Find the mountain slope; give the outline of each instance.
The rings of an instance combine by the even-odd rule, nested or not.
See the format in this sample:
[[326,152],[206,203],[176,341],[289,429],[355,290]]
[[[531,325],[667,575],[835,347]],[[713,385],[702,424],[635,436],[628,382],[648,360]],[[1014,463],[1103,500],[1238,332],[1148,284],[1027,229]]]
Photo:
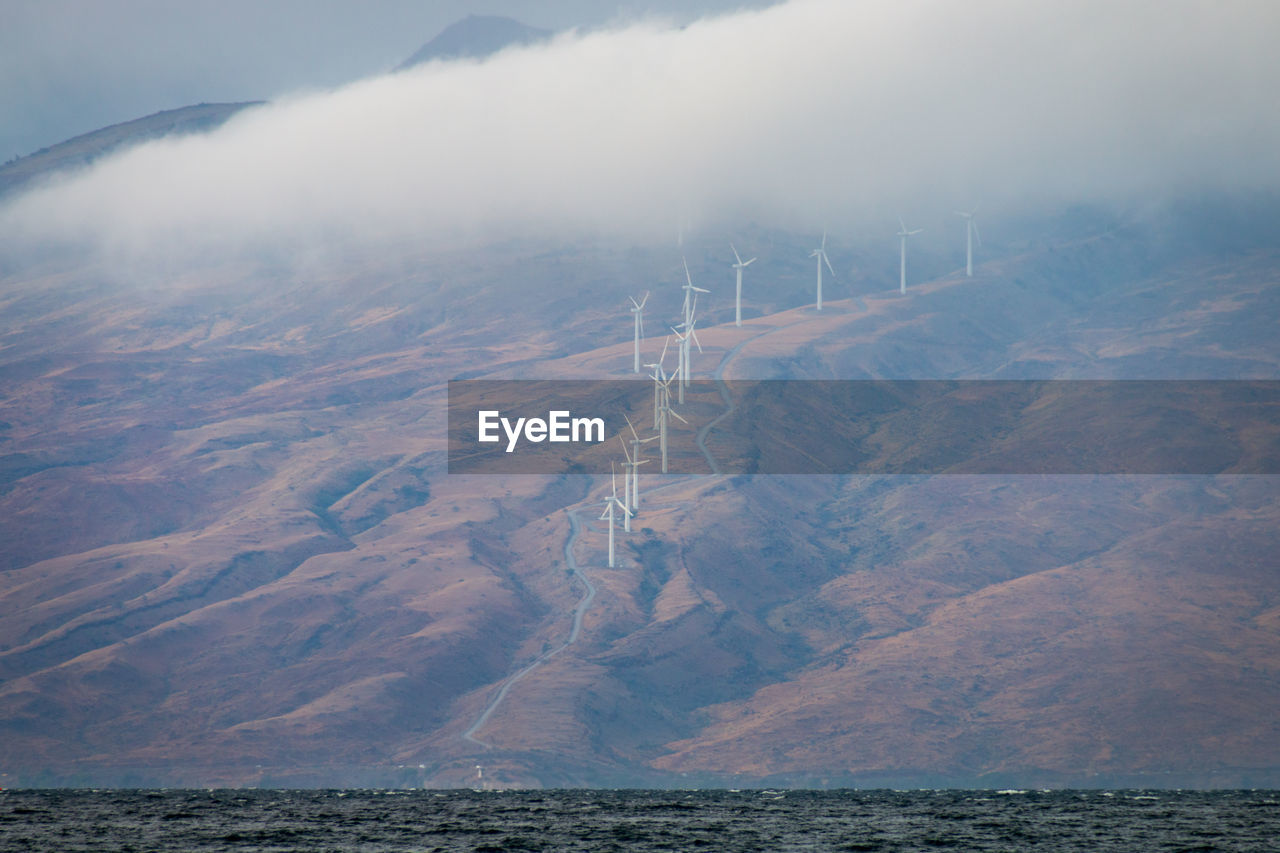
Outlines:
[[20,189],[42,175],[66,169],[85,166],[106,155],[134,144],[166,136],[205,132],[215,129],[239,111],[263,103],[262,102],[204,103],[165,111],[110,126],[78,136],[0,165],[0,197]]
[[[623,271],[656,284],[650,318],[676,313],[684,271],[673,249],[584,243],[565,246],[509,243],[476,253],[354,258],[319,277],[226,264],[187,272],[162,293],[105,284],[93,269],[12,273],[0,285],[7,326],[0,335],[0,557],[0,766],[20,782],[175,784],[470,784],[477,762],[498,785],[667,784],[782,781],[812,784],[1280,784],[1274,717],[1280,637],[1275,545],[1280,495],[1271,477],[645,478],[642,511],[614,569],[603,568],[602,477],[450,477],[444,467],[444,381],[457,375],[627,376],[631,363],[630,321],[620,289],[599,286]],[[1161,232],[1130,228],[1043,239],[983,260],[973,279],[942,274],[898,298],[895,281],[838,292],[821,315],[803,306],[811,283],[805,235],[754,232],[762,257],[742,329],[723,324],[733,305],[710,297],[695,370],[705,375],[726,358],[725,376],[1277,376],[1280,362],[1274,339],[1280,247],[1184,248]],[[694,279],[724,294],[731,275],[720,244],[686,244]]]

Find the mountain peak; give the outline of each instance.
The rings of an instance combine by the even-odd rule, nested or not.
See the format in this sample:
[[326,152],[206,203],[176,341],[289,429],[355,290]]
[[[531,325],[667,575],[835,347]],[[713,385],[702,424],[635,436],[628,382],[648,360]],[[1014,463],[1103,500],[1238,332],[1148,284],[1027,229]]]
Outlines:
[[403,70],[433,60],[460,58],[484,58],[512,45],[529,44],[547,39],[552,35],[551,31],[530,26],[511,18],[499,16],[470,15],[446,28],[424,45],[395,70]]

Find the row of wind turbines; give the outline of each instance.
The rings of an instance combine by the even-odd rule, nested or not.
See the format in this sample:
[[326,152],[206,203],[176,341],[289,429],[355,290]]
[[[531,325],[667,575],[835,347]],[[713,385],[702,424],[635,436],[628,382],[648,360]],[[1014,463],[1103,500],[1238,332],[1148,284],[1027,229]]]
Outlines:
[[[695,345],[701,354],[702,348],[696,333],[698,296],[711,291],[693,285],[687,262],[683,262],[686,279],[683,289],[682,320],[670,330],[658,361],[643,365],[654,372],[650,375],[654,382],[653,427],[657,434],[641,440],[628,416],[626,421],[632,437],[629,450],[625,439],[620,435],[624,456],[624,477],[623,500],[617,498],[616,468],[611,471],[612,490],[610,496],[604,499],[604,508],[599,520],[608,520],[608,567],[615,567],[615,530],[617,515],[621,513],[625,532],[631,532],[631,522],[639,506],[639,466],[651,460],[640,459],[642,445],[658,439],[662,473],[668,473],[668,431],[671,418],[688,423],[672,406],[671,385],[676,385],[677,405],[684,405],[685,388],[690,384],[691,347]],[[640,373],[640,343],[644,336],[643,311],[649,296],[647,291],[639,301],[631,296],[634,332],[633,372]],[[664,360],[670,348],[672,334],[677,340],[677,368],[668,376]],[[734,249],[738,259],[739,301],[740,306],[741,269],[752,261],[743,262]]]
[[[711,291],[693,285],[687,261],[681,258],[687,280],[683,287],[682,320],[671,328],[658,361],[642,365],[651,370],[654,383],[653,428],[657,434],[642,439],[629,418],[625,419],[631,434],[630,442],[620,435],[624,457],[624,483],[622,500],[617,495],[616,468],[611,468],[611,493],[605,500],[600,520],[608,522],[608,567],[613,568],[616,562],[615,529],[617,518],[621,515],[625,532],[631,532],[631,523],[639,508],[639,466],[651,461],[640,457],[643,445],[658,440],[662,474],[668,473],[668,431],[671,418],[688,423],[671,405],[671,384],[676,386],[677,405],[683,405],[691,373],[691,344],[703,353],[696,332],[698,296]],[[641,373],[640,345],[644,337],[643,312],[649,297],[647,290],[640,300],[630,296],[634,335],[633,373]],[[825,230],[820,243],[808,256],[816,260],[816,310],[822,311],[823,266],[834,278],[835,273],[825,249],[827,234]],[[966,223],[966,276],[972,277],[974,239],[982,246],[976,218],[977,204],[971,211],[955,211]],[[754,257],[744,261],[730,241],[734,259],[732,268],[735,272],[735,326],[742,326],[741,307],[743,271],[758,259]],[[923,229],[909,230],[900,216],[900,294],[906,294],[906,238],[922,233]],[[677,342],[677,367],[669,376],[664,367],[673,334]]]

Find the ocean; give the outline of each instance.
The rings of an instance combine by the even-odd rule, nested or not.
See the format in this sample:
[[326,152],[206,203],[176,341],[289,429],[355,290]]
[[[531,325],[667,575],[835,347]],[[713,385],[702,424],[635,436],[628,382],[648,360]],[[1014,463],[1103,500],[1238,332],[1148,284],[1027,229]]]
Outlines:
[[0,851],[358,851],[780,851],[1024,851],[1280,851],[1280,791],[893,791],[701,790],[377,791],[224,789],[220,790],[11,790],[0,792]]

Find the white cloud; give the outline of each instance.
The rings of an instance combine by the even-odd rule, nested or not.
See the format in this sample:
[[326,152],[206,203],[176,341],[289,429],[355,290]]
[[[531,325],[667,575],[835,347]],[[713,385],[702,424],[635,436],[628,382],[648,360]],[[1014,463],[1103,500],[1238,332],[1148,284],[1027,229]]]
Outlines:
[[509,52],[482,63],[436,64],[319,93],[298,95],[239,115],[214,134],[148,143],[16,200],[0,213],[0,230],[25,245],[71,241],[135,260],[156,254],[461,238],[494,233],[615,231],[643,238],[669,235],[682,207],[702,219],[803,225],[858,221],[910,206],[948,207],[982,195],[988,207],[1043,199],[1107,201],[1206,188],[1276,187],[1280,171],[1280,112],[1273,108],[1280,68],[1270,37],[1280,30],[1280,8],[1271,2],[1029,3],[1022,0],[793,1],[773,8],[708,19],[678,30],[653,24],[561,38],[547,46]]

